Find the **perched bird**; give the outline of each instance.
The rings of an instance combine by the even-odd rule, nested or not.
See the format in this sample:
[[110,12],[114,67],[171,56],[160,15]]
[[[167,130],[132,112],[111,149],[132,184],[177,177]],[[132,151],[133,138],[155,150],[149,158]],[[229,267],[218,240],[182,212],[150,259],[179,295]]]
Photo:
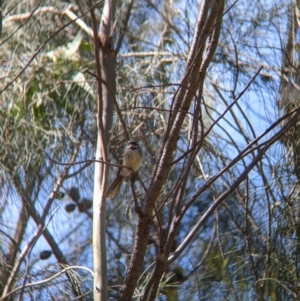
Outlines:
[[125,149],[123,153],[122,160],[122,165],[127,167],[129,168],[120,167],[117,173],[117,177],[116,178],[108,189],[106,193],[106,197],[112,199],[116,197],[120,189],[122,183],[125,177],[129,175],[133,172],[135,172],[140,168],[142,161],[142,153],[140,148],[137,142],[133,140],[129,140]]

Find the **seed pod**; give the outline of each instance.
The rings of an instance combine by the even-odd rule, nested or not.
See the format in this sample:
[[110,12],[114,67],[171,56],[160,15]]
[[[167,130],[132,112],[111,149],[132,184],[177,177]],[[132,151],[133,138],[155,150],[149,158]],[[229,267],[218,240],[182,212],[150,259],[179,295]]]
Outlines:
[[64,198],[65,195],[66,194],[60,191],[59,191],[57,192],[56,193],[55,198],[58,199],[60,199]]
[[80,198],[80,194],[78,188],[76,187],[71,187],[69,191],[68,190],[68,194],[72,200],[76,203],[78,202]]
[[73,212],[75,210],[76,206],[75,204],[69,203],[71,204],[67,204],[65,207],[65,210],[69,213]]
[[81,213],[82,212],[89,210],[92,207],[93,203],[91,200],[85,198],[79,203],[78,204],[78,209]]
[[52,251],[48,250],[43,250],[45,251],[40,252],[40,258],[41,260],[45,260],[49,258],[52,254]]

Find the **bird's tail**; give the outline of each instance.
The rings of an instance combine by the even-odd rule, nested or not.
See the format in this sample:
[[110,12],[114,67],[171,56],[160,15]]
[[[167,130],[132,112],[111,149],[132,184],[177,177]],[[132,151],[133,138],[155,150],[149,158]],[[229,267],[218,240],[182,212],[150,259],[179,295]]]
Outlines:
[[116,197],[119,192],[121,185],[124,179],[124,175],[123,177],[119,172],[117,176],[117,177],[108,189],[106,193],[106,197],[112,199]]

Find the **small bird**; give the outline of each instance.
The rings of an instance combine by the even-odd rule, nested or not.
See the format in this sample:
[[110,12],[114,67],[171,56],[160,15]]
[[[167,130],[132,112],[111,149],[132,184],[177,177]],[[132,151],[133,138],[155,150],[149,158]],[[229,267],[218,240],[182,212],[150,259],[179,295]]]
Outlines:
[[117,173],[117,177],[116,178],[108,189],[106,193],[106,197],[112,199],[116,197],[120,189],[122,183],[125,177],[129,175],[133,172],[137,172],[137,171],[140,167],[142,163],[142,159],[143,159],[141,150],[137,142],[133,140],[129,140],[125,149],[123,153],[122,160],[122,165],[127,167],[129,168],[120,167]]

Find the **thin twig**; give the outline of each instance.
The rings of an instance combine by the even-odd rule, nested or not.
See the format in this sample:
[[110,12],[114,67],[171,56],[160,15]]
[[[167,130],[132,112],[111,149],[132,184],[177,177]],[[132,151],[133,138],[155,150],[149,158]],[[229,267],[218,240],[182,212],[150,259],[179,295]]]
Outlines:
[[103,84],[107,87],[111,94],[113,98],[115,107],[116,110],[121,123],[123,127],[124,133],[127,140],[130,140],[130,135],[125,122],[122,115],[121,111],[116,99],[115,94],[113,90],[107,82],[103,79],[88,70],[84,71],[96,78],[96,80]]
[[[53,212],[45,226],[37,230],[36,232],[24,249],[21,254],[13,268],[13,269],[10,274],[10,276],[5,286],[3,292],[3,296],[4,294],[5,298],[12,284],[15,279],[15,276],[23,260],[27,254],[29,252],[28,259],[29,262],[31,252],[34,246],[39,238],[47,227],[54,216],[54,215],[60,207],[59,205]],[[24,285],[26,281],[28,273],[29,265],[29,263],[27,262],[25,277],[23,282],[21,296],[22,296],[24,289]]]
[[120,168],[125,168],[129,170],[131,170],[131,168],[120,164],[116,164],[104,161],[105,160],[97,159],[89,159],[75,162],[71,163],[66,163],[60,162],[50,157],[51,156],[47,153],[45,154],[48,156],[49,160],[58,165],[67,166],[74,166],[80,164],[90,164],[95,162],[104,164]]
[[33,287],[37,286],[42,285],[52,280],[71,269],[80,269],[85,270],[91,273],[92,277],[94,277],[94,274],[92,270],[86,267],[80,266],[70,266],[66,268],[57,273],[50,277],[43,280],[31,283],[26,284],[18,287],[14,289],[4,296],[5,297],[0,298],[0,301],[3,301],[8,297],[16,292],[20,290],[24,287],[24,288]]
[[135,206],[135,210],[141,219],[144,215],[143,211],[142,211],[140,206],[139,206],[135,190],[134,185],[134,176],[135,175],[131,174],[131,178],[130,180],[132,193],[134,201]]
[[[60,32],[73,23],[78,19],[84,16],[85,15],[92,9],[104,1],[102,0],[93,5],[93,6],[83,13],[76,18],[76,19],[69,22],[64,25],[52,33],[40,46],[35,52],[32,56],[33,57],[29,58],[27,62],[22,69],[23,70],[20,70],[10,82],[9,81],[1,91],[0,89],[0,94],[4,91],[11,85],[15,82],[17,78],[21,76],[23,73],[33,61],[40,52],[48,43],[48,42]],[[1,42],[0,47],[2,44]]]
[[[168,262],[169,264],[173,262],[182,252],[190,242],[194,238],[196,234],[216,208],[223,202],[223,200],[235,190],[241,182],[245,180],[248,174],[254,167],[262,158],[265,153],[275,142],[279,140],[282,135],[298,120],[300,113],[300,107],[296,111],[296,112],[290,121],[286,125],[267,141],[263,143],[264,146],[253,159],[251,163],[247,167],[230,187],[229,189],[219,196],[215,202],[211,205],[199,220],[172,256],[169,257]],[[228,169],[227,165],[218,175],[212,178],[201,188],[196,192],[186,206],[183,208],[181,213],[174,222],[178,223],[182,218],[185,214],[188,209],[197,197],[219,177],[219,174],[223,172]],[[274,127],[274,123],[267,131]],[[240,159],[239,154],[236,158]],[[237,160],[234,160],[236,164]]]

